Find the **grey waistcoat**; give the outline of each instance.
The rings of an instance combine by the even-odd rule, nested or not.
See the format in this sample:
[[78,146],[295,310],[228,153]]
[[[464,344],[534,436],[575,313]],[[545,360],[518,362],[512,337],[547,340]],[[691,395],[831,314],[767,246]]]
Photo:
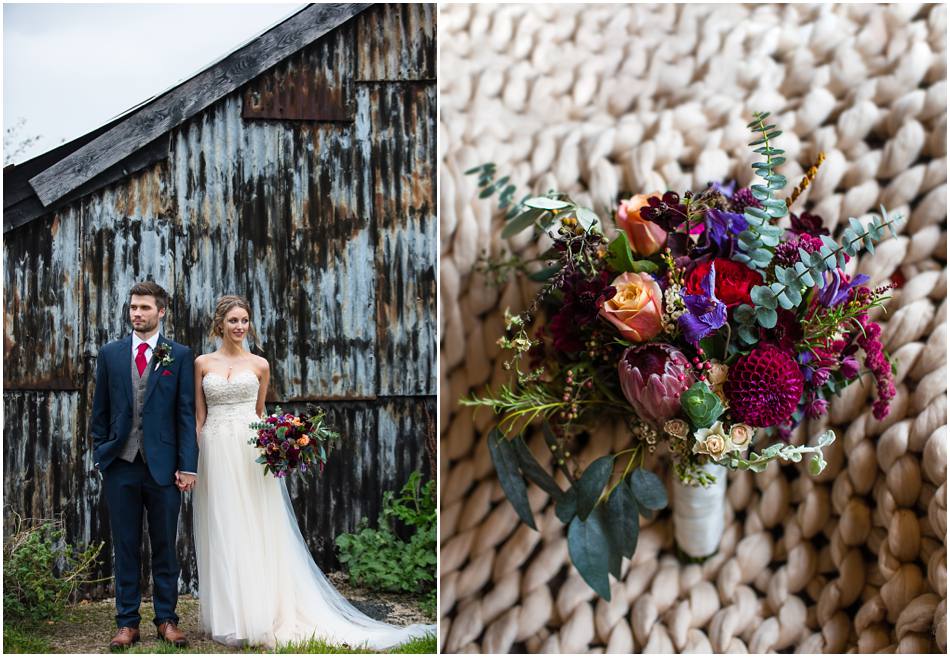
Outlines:
[[132,425],[128,439],[119,455],[121,459],[130,462],[134,461],[136,454],[141,453],[143,461],[147,461],[143,447],[143,435],[141,417],[143,411],[145,394],[149,377],[153,366],[151,358],[142,376],[139,375],[134,356],[131,363],[131,373],[133,396],[133,410]]

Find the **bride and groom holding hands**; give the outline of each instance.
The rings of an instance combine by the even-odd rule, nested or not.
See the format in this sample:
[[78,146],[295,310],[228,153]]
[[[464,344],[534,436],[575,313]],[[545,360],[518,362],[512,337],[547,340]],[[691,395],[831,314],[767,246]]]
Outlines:
[[216,641],[230,645],[261,645],[273,649],[277,644],[319,638],[329,642],[383,649],[435,631],[430,625],[392,626],[365,616],[336,591],[313,560],[298,527],[285,482],[265,474],[256,460],[258,451],[247,442],[255,431],[248,427],[262,416],[269,377],[268,362],[245,349],[245,337],[253,334],[251,305],[240,296],[225,296],[217,301],[209,333],[221,343],[216,351],[195,358],[191,349],[158,333],[168,305],[168,293],[153,281],[134,285],[128,298],[132,334],[101,347],[97,360],[95,390],[90,431],[113,537],[117,632],[110,643],[111,650],[126,648],[139,641],[142,516],[147,516],[152,558],[154,620],[159,638],[180,648],[188,644],[176,613],[179,572],[176,545],[182,492],[194,491],[194,532],[202,629]]

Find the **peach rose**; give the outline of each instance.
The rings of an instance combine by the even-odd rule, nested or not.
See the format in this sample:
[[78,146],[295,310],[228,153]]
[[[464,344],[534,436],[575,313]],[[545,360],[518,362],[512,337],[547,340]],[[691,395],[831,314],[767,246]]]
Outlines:
[[708,456],[717,461],[721,460],[726,453],[733,450],[730,438],[725,434],[721,420],[717,421],[711,427],[698,429],[694,434],[695,442],[692,450],[694,454],[703,454]]
[[730,440],[733,446],[739,451],[743,450],[749,447],[752,437],[754,433],[754,429],[748,425],[741,423],[733,424],[730,431]]
[[599,313],[616,327],[624,338],[633,342],[641,342],[649,340],[658,335],[662,329],[662,291],[657,282],[648,274],[625,272],[611,282],[616,289],[615,295],[601,306]]
[[652,194],[638,194],[627,200],[622,201],[617,211],[615,220],[618,227],[625,231],[634,254],[644,257],[648,257],[657,253],[664,247],[668,233],[655,223],[642,219],[640,215],[640,210],[647,205],[647,199],[653,196],[660,196],[659,192]]
[[298,446],[302,447],[307,445],[308,443],[309,445],[310,440],[308,436],[301,436],[297,441]]

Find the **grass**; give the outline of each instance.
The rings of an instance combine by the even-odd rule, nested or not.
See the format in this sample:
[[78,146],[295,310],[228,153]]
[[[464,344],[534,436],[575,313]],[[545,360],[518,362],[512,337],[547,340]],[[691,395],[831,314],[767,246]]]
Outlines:
[[[114,632],[114,599],[70,604],[60,620],[27,626],[4,625],[3,653],[81,653],[108,653],[108,642]],[[158,654],[181,653],[185,654],[234,653],[257,654],[353,654],[372,654],[379,651],[331,644],[319,640],[315,640],[279,646],[274,650],[258,647],[235,648],[216,643],[201,635],[198,600],[183,594],[179,598],[177,611],[181,618],[180,626],[190,640],[187,648],[179,649],[158,639],[151,621],[153,614],[151,602],[147,597],[142,604],[141,641],[126,652],[133,654]],[[402,598],[403,616],[394,616],[392,620],[401,625],[411,622],[433,622],[419,616],[422,599],[402,596],[389,596],[384,599],[394,605]],[[393,653],[437,654],[437,639],[432,635],[411,641],[387,651]],[[383,600],[384,594],[362,592],[373,600]],[[361,597],[358,590],[354,597]]]
[[3,629],[3,652],[6,654],[28,654],[47,653],[51,651],[51,647],[49,641],[44,637],[38,636],[34,630],[8,624],[4,624]]

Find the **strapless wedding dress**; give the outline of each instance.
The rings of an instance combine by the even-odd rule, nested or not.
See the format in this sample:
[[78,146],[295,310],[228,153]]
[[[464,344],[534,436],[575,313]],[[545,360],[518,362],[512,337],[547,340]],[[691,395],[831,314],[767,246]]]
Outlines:
[[230,645],[262,645],[272,649],[277,645],[317,638],[331,643],[382,650],[435,631],[435,626],[416,624],[401,628],[372,619],[355,608],[331,585],[313,560],[298,527],[285,482],[263,472],[257,449],[247,442],[255,433],[248,425],[257,420],[255,409],[259,386],[257,376],[249,370],[228,378],[208,373],[201,382],[209,411],[200,437],[198,475],[194,498],[194,526],[202,629],[216,641]]

